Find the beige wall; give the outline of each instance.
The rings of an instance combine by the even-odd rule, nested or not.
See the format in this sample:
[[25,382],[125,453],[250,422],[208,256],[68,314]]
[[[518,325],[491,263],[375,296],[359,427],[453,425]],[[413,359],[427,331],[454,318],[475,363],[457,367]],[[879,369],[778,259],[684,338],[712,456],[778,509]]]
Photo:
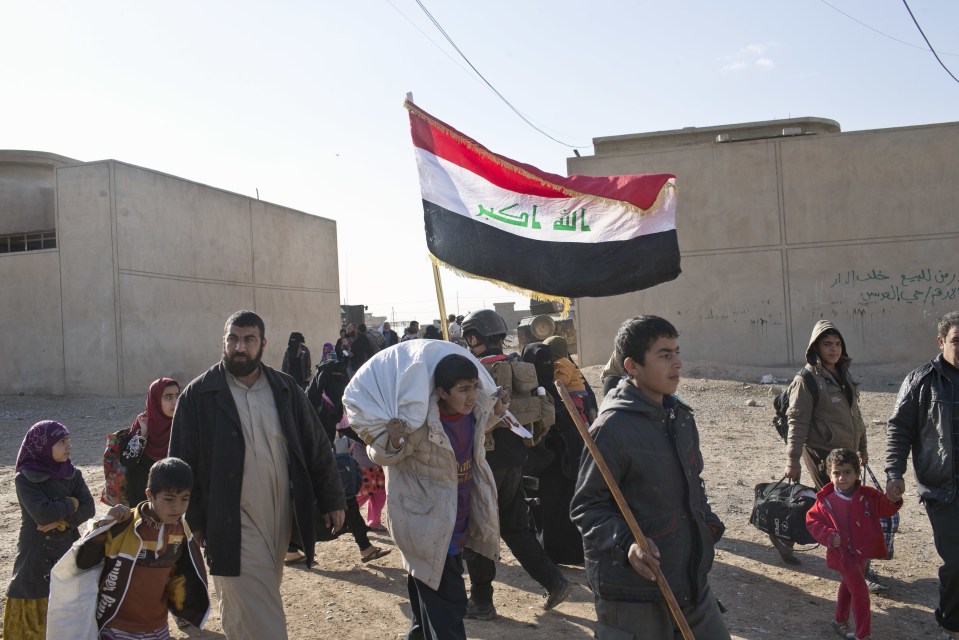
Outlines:
[[684,273],[676,280],[641,292],[611,298],[578,300],[577,326],[584,364],[598,364],[608,359],[615,330],[624,319],[640,313],[660,314],[676,324],[683,335],[681,343],[686,358],[771,366],[802,362],[813,322],[823,317],[836,321],[857,363],[919,362],[935,353],[935,320],[944,313],[959,308],[959,261],[954,256],[959,233],[959,166],[954,157],[959,144],[959,122],[937,125],[848,133],[832,133],[669,148],[660,143],[630,150],[621,137],[610,154],[568,159],[569,172],[591,175],[667,172],[677,175],[679,192],[677,224]]
[[[0,369],[1,393],[45,393],[63,394],[63,334],[61,321],[59,256],[56,249],[0,255],[0,313],[2,317],[2,329],[0,343],[4,366]],[[28,339],[27,329],[43,339]]]
[[0,234],[9,234],[53,229],[55,225],[55,188],[54,167],[77,163],[75,161],[61,156],[41,152],[6,150],[0,150]]
[[317,352],[326,336],[336,336],[339,322],[336,228],[332,221],[115,161],[115,167],[121,327],[123,394],[144,392],[149,382],[161,375],[173,375],[185,383],[219,360],[224,320],[236,309],[252,309],[265,319],[268,343],[263,360],[279,369],[290,331],[299,330]]
[[[118,345],[117,272],[115,232],[110,162],[61,168],[57,173],[57,228],[61,267],[64,359],[64,384],[69,393],[116,393],[121,387]],[[35,339],[35,334],[27,327],[27,336]]]
[[319,354],[323,341],[336,339],[339,323],[336,222],[116,161],[105,161],[60,167],[55,174],[58,250],[0,255],[0,292],[27,300],[23,305],[5,305],[0,314],[3,327],[14,327],[3,353],[10,353],[19,367],[0,372],[0,394],[22,390],[54,393],[143,394],[152,380],[168,374],[186,383],[219,360],[224,320],[235,310],[252,309],[265,319],[268,343],[263,361],[279,368],[290,331],[302,331],[310,347]]

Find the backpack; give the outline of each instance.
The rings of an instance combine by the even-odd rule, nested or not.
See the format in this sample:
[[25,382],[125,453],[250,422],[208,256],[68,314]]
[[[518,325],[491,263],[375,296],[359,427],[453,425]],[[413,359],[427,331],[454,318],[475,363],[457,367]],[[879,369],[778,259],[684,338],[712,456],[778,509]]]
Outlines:
[[139,428],[135,430],[130,426],[106,436],[106,445],[103,457],[103,461],[105,485],[100,497],[101,502],[108,505],[127,504],[127,466],[136,464],[145,447],[146,439],[140,435]]
[[538,443],[555,423],[555,409],[552,397],[548,394],[538,395],[537,390],[539,383],[535,365],[513,358],[508,358],[484,365],[490,373],[496,384],[509,390],[511,395],[509,410],[520,424],[528,428],[533,435],[532,441],[527,441],[528,446]]
[[787,441],[789,428],[787,415],[790,404],[790,392],[799,377],[805,380],[811,390],[814,406],[818,401],[818,385],[812,373],[804,367],[795,376],[793,382],[784,389],[779,395],[774,398],[773,403],[775,414],[772,420],[772,425],[785,443]]

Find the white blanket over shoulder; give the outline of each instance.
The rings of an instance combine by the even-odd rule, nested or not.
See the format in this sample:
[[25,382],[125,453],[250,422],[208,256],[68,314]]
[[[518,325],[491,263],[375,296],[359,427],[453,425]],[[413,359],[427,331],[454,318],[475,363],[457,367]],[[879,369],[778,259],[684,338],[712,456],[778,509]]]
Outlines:
[[46,629],[46,640],[62,640],[69,638],[76,640],[96,640],[100,637],[95,615],[98,593],[98,582],[103,566],[103,561],[89,569],[81,570],[76,566],[77,551],[86,540],[106,532],[117,522],[111,521],[88,533],[74,543],[70,549],[56,564],[51,572],[51,582]]
[[394,418],[405,420],[411,428],[419,428],[426,421],[429,398],[435,386],[433,372],[440,360],[451,354],[462,355],[475,363],[479,376],[479,392],[491,396],[497,391],[493,379],[475,357],[462,347],[448,341],[420,339],[402,342],[377,353],[358,370],[346,388],[343,400],[350,425],[368,445],[385,431],[387,422]]

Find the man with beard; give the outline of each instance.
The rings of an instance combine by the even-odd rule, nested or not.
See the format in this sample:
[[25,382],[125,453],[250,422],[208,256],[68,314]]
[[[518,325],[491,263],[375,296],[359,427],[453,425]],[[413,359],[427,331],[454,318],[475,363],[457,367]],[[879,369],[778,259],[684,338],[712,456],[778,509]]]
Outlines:
[[264,321],[253,311],[237,311],[225,323],[222,360],[184,388],[171,428],[170,454],[186,461],[194,472],[194,482],[187,518],[200,542],[206,546],[206,556],[218,598],[222,628],[228,640],[287,639],[286,624],[280,592],[283,564],[293,526],[303,544],[307,566],[312,564],[316,537],[314,509],[322,513],[322,525],[334,532],[344,524],[345,499],[328,439],[305,395],[292,378],[261,363],[266,343]]

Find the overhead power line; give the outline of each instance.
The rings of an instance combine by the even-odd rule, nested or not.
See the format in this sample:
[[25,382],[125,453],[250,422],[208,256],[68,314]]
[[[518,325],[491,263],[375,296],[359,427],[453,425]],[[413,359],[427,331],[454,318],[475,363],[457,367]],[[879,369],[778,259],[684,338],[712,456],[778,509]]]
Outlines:
[[464,66],[446,50],[444,49],[436,42],[422,29],[414,22],[390,0],[385,0],[390,6],[414,28],[439,51],[458,67],[471,77],[474,81],[479,82],[479,80],[470,74],[468,69]]
[[436,19],[429,11],[420,0],[415,0],[424,13],[437,29],[468,65],[491,90],[518,116],[531,127],[554,142],[573,149],[584,149],[589,147],[573,145],[560,140],[551,135],[536,125],[531,121],[521,112],[502,94],[486,78],[460,49]]
[[[879,30],[868,24],[843,11],[825,0],[820,0],[823,4],[860,25],[882,36],[909,47],[925,51],[929,50],[919,45],[899,39],[891,35]],[[954,56],[959,56],[959,54],[943,52],[943,55]]]
[[929,41],[915,17],[908,4],[907,0],[902,0],[909,14],[930,50],[940,65],[954,81],[959,82],[955,75],[950,71],[942,61]]

